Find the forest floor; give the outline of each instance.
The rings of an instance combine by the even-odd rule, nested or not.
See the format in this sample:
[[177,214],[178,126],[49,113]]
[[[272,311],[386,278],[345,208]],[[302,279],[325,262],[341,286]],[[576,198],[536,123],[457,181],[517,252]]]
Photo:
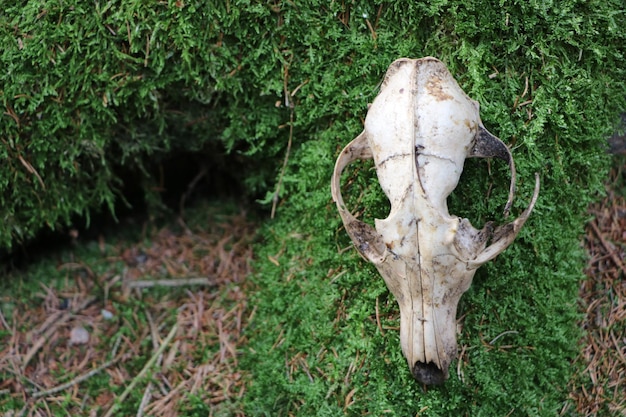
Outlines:
[[196,209],[193,221],[182,221],[152,230],[146,226],[138,239],[100,237],[99,241],[84,245],[79,243],[53,261],[42,263],[10,277],[12,287],[0,299],[0,414],[7,416],[95,415],[102,416],[133,415],[169,416],[186,415],[241,415],[241,398],[245,392],[245,379],[238,367],[238,356],[245,345],[244,328],[255,310],[247,301],[247,278],[251,273],[255,227],[243,210],[235,211],[213,204]]
[[625,278],[626,232],[625,170],[626,166],[622,163],[611,170],[606,196],[599,202],[591,206],[589,210],[591,218],[587,225],[584,242],[589,258],[588,264],[585,272],[587,277],[580,285],[581,310],[584,314],[580,322],[585,337],[580,341],[581,352],[577,360],[581,373],[572,381],[570,395],[579,414],[585,416],[605,415],[606,411],[616,416],[626,416],[626,282]]
[[[0,279],[0,410],[5,416],[99,415],[174,416],[179,415],[244,416],[242,399],[249,377],[238,366],[238,357],[246,348],[245,328],[256,312],[248,299],[250,285],[246,279],[252,272],[254,242],[259,240],[255,227],[244,210],[208,205],[195,210],[193,216],[163,227],[145,226],[137,239],[102,237],[97,241],[78,243],[70,250]],[[622,164],[612,169],[606,197],[591,207],[584,241],[589,257],[585,280],[580,285],[580,326],[584,333],[575,367],[578,371],[570,384],[570,398],[559,414],[585,416],[626,415],[626,282],[624,278],[624,260],[626,253],[626,189]]]

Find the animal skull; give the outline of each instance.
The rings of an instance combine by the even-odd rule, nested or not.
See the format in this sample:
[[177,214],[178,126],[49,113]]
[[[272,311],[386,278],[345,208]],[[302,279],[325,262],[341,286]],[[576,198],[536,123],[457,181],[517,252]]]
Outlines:
[[[388,69],[379,93],[368,111],[363,132],[345,147],[337,159],[332,180],[332,193],[346,230],[361,255],[376,266],[400,306],[400,336],[402,349],[414,377],[423,384],[442,384],[448,377],[448,369],[457,352],[456,333],[456,309],[461,296],[469,287],[477,268],[495,257],[510,245],[531,213],[539,193],[539,179],[536,174],[534,194],[529,206],[515,221],[496,228],[489,222],[482,230],[475,229],[468,220],[449,214],[446,199],[457,185],[462,172],[465,159],[469,157],[500,158],[509,163],[511,178],[508,201],[504,209],[507,215],[512,203],[515,186],[515,167],[510,151],[503,142],[485,129],[479,116],[479,104],[464,93],[442,62],[432,57],[419,59],[397,59]],[[375,228],[355,218],[345,206],[340,191],[340,176],[345,167],[356,159],[374,159],[379,182],[391,205],[390,213],[385,220],[375,219]]]

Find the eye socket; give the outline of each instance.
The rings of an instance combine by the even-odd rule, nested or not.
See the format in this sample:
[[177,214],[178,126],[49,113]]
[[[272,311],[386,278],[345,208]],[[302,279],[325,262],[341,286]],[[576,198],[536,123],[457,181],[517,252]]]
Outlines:
[[510,181],[510,173],[506,164],[496,159],[490,159],[469,158],[465,160],[463,172],[457,186],[447,199],[448,206],[450,214],[463,218],[467,218],[474,227],[481,228],[488,221],[492,220],[500,224],[506,221],[502,212],[508,197],[508,185]]
[[347,208],[351,212],[360,220],[374,226],[374,218],[383,219],[387,217],[391,207],[389,201],[383,191],[379,183],[373,160],[359,160],[353,162],[345,168],[342,178],[342,194]]

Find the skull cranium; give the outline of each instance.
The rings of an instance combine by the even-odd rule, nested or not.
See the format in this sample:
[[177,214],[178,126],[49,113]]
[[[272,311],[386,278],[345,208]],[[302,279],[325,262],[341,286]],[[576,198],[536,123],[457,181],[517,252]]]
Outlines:
[[[346,230],[362,256],[376,266],[400,306],[400,336],[402,349],[414,377],[425,384],[442,384],[448,377],[448,367],[456,355],[456,310],[461,296],[469,287],[477,268],[494,258],[511,244],[532,211],[539,192],[539,180],[537,175],[532,201],[521,216],[512,222],[494,229],[490,222],[481,230],[475,229],[469,221],[448,213],[447,198],[456,187],[462,172],[465,159],[469,157],[496,157],[508,162],[512,174],[505,214],[511,206],[515,187],[515,167],[510,151],[503,142],[485,129],[479,116],[479,104],[464,93],[442,62],[433,57],[418,59],[397,59],[388,69],[379,93],[368,111],[363,132],[344,148],[337,160],[332,180],[332,193]],[[375,228],[355,218],[345,206],[340,191],[340,176],[345,167],[355,159],[374,159],[379,182],[391,205],[387,219],[375,219]]]

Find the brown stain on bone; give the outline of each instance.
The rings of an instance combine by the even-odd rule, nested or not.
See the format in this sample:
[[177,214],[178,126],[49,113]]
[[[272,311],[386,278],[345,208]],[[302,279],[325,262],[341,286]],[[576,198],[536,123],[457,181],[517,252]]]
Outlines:
[[443,88],[443,81],[441,77],[437,75],[433,75],[426,84],[426,88],[429,94],[435,98],[438,101],[452,100],[453,96],[445,92]]
[[464,119],[464,123],[468,130],[472,131],[472,132],[476,130],[476,124],[475,122],[468,119]]

